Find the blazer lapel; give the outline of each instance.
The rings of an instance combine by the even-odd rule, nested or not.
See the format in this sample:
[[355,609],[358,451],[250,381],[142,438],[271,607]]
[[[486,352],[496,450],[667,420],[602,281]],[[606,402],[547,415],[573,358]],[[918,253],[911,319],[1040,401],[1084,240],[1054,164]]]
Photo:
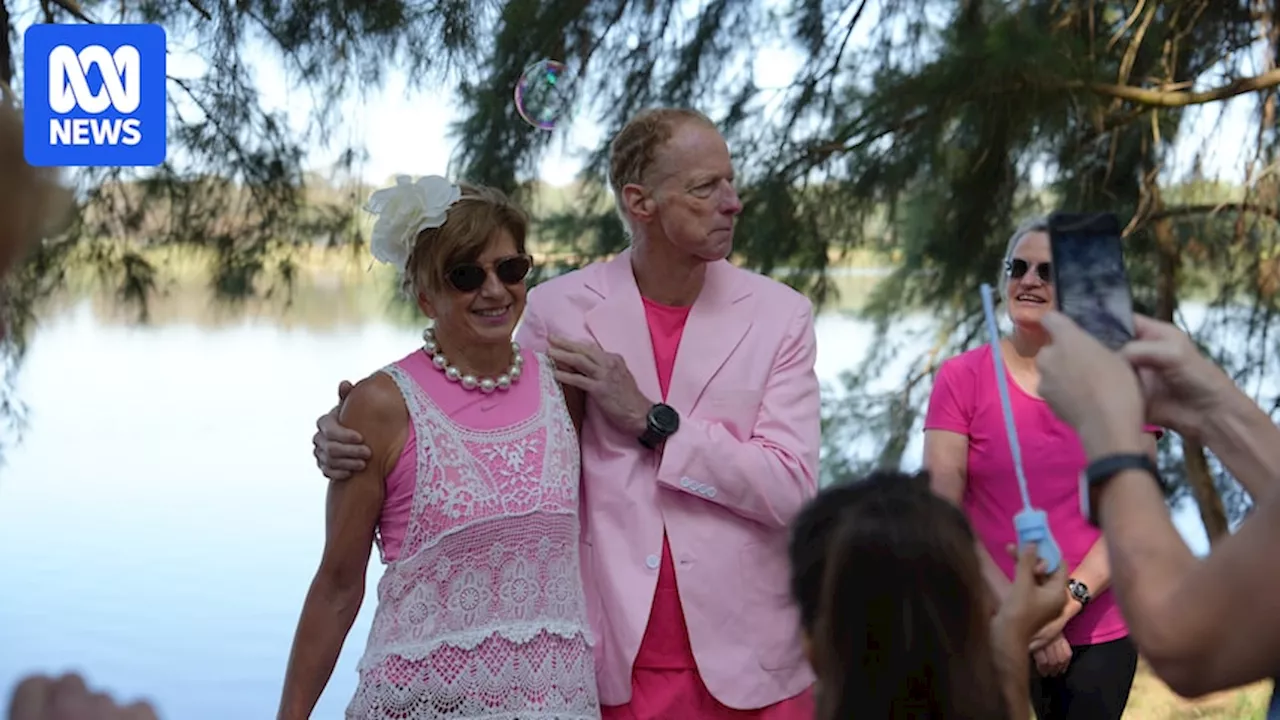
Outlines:
[[661,397],[653,349],[643,304],[630,263],[630,252],[629,248],[607,263],[598,279],[587,284],[591,289],[602,296],[602,301],[586,314],[585,323],[588,331],[603,350],[622,356],[642,393],[655,401]]
[[752,303],[744,301],[752,294],[745,284],[739,283],[737,270],[727,260],[708,264],[705,285],[691,310],[682,335],[668,393],[668,403],[684,414],[692,411],[709,383],[741,342],[752,325]]

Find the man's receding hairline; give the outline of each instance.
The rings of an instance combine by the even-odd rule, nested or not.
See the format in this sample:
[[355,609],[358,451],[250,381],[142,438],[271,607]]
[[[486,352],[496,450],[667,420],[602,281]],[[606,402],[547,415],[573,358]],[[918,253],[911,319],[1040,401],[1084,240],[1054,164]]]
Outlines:
[[[664,155],[675,141],[677,133],[690,124],[696,124],[711,130],[717,134],[727,147],[727,141],[716,125],[707,118],[683,116],[675,119],[670,129],[670,135],[655,147],[653,161],[645,173],[651,173],[655,171],[663,160]],[[664,177],[657,177],[652,181],[656,184],[670,178],[676,177],[678,173],[669,170]],[[709,175],[719,175],[718,171],[689,170],[693,173],[701,173]],[[736,173],[736,167],[732,167],[732,156],[730,152],[731,172]]]

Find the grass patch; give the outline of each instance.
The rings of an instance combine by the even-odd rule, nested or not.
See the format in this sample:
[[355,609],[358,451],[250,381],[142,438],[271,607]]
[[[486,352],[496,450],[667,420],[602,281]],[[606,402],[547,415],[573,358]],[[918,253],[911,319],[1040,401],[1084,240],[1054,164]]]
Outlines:
[[1264,681],[1238,689],[1217,693],[1195,700],[1188,700],[1180,697],[1152,673],[1145,661],[1140,660],[1137,673],[1126,711],[1123,716],[1125,720],[1189,720],[1193,719],[1218,720],[1264,720],[1273,685],[1272,681]]

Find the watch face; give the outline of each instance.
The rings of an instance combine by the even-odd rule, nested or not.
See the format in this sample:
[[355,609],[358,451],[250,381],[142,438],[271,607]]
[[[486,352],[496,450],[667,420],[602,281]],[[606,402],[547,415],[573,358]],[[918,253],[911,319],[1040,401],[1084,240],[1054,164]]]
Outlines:
[[657,404],[650,411],[649,418],[654,427],[660,431],[668,433],[673,433],[678,429],[679,421],[679,415],[673,408],[665,404]]

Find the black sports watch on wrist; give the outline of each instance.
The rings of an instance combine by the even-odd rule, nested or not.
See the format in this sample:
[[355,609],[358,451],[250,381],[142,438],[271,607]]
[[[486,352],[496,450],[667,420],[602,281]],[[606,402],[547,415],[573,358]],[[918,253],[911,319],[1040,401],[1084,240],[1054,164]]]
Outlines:
[[1080,603],[1082,607],[1087,607],[1091,600],[1091,595],[1087,585],[1073,578],[1068,580],[1068,589],[1073,599]]
[[1092,525],[1099,526],[1096,508],[1096,497],[1098,490],[1116,475],[1126,470],[1141,470],[1151,475],[1158,485],[1164,490],[1164,482],[1154,461],[1147,454],[1135,453],[1133,454],[1118,454],[1101,457],[1090,463],[1081,475],[1080,499],[1082,513]]
[[678,412],[670,406],[664,403],[656,403],[650,409],[646,418],[646,429],[638,439],[641,445],[649,449],[654,449],[677,431],[679,427],[680,418]]

